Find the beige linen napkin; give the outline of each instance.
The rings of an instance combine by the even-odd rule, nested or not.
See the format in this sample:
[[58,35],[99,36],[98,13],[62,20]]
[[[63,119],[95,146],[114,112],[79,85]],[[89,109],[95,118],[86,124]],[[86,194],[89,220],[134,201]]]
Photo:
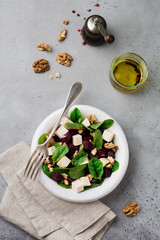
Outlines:
[[101,239],[103,235],[110,225],[115,217],[115,214],[105,205],[99,201],[83,204],[67,202],[56,197],[47,191],[39,181],[32,182],[23,175],[24,167],[30,156],[30,147],[22,141],[4,153],[0,155],[0,171],[6,181],[8,186],[0,206],[0,216],[16,225],[33,236],[38,239],[53,240],[61,240],[59,239],[68,240],[97,240]]

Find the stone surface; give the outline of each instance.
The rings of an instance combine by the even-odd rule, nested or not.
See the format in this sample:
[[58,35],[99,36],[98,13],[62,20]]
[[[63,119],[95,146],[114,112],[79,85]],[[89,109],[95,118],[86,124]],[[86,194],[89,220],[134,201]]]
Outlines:
[[[63,105],[68,89],[73,82],[80,80],[83,84],[83,91],[76,103],[92,105],[105,111],[115,118],[122,127],[128,140],[130,151],[130,163],[125,178],[114,192],[102,199],[117,215],[117,219],[103,237],[103,240],[155,240],[160,239],[160,196],[159,192],[160,172],[159,146],[160,136],[160,83],[159,78],[160,72],[158,63],[160,58],[160,17],[159,13],[160,1],[136,0],[131,2],[126,0],[109,0],[99,1],[100,7],[94,7],[95,2],[82,0],[58,1],[52,0],[44,1],[32,0],[24,1],[0,0],[0,71],[1,75],[0,100],[1,111],[0,118],[0,130],[2,139],[0,147],[0,153],[22,140],[30,144],[35,130],[41,121],[49,114]],[[139,92],[132,94],[123,94],[115,90],[108,81],[109,69],[112,59],[121,53],[130,51],[137,53],[143,57],[148,64],[149,78],[145,88]],[[102,15],[108,22],[108,32],[115,36],[115,42],[111,45],[96,47],[92,47],[88,45],[82,45],[82,39],[77,29],[81,29],[84,23],[83,18],[95,13]],[[3,240],[34,239],[16,227],[0,218],[0,239]],[[126,218],[122,211],[125,203],[136,200],[141,207],[140,213],[134,218]],[[32,67],[32,62],[42,58],[48,60],[51,66],[50,71],[43,74],[35,74]],[[74,58],[70,68],[57,64],[56,59],[57,54],[62,51],[69,53]],[[68,32],[66,39],[62,42],[57,41],[58,34],[63,27],[62,19],[66,19],[70,21],[66,28]],[[50,53],[38,51],[35,45],[42,42],[49,44],[54,50]],[[7,185],[1,176],[0,181],[0,194],[1,200]],[[49,78],[52,73],[54,77],[56,72],[60,72],[61,79]],[[80,14],[80,18],[73,14],[72,9]],[[86,9],[93,9],[90,13]]]

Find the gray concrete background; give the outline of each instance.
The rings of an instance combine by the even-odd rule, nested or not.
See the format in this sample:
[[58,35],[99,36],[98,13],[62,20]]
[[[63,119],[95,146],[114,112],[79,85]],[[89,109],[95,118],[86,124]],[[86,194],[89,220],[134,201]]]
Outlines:
[[[22,140],[30,144],[35,130],[41,121],[49,114],[63,105],[68,89],[73,82],[80,80],[83,84],[83,91],[76,103],[92,105],[105,111],[115,118],[122,127],[128,140],[130,151],[130,163],[125,177],[116,190],[101,200],[106,204],[117,214],[117,218],[105,235],[102,240],[156,240],[160,239],[160,196],[159,192],[160,168],[159,150],[160,132],[160,82],[159,78],[160,72],[159,64],[160,58],[160,1],[142,0],[129,1],[125,0],[101,0],[99,9],[93,6],[97,2],[81,0],[63,0],[59,1],[49,0],[45,1],[35,0],[22,1],[18,0],[0,0],[0,92],[0,104],[1,108],[0,121],[1,142],[0,147],[0,153]],[[147,61],[149,72],[149,80],[144,89],[134,94],[123,94],[115,90],[111,85],[108,78],[110,64],[115,56],[128,51],[138,53]],[[81,19],[95,13],[102,15],[108,22],[108,31],[115,35],[115,43],[109,46],[105,45],[99,47],[83,46],[82,41],[77,29],[82,27],[85,22]],[[0,218],[0,240],[11,240],[34,239],[21,230]],[[141,212],[134,218],[126,218],[122,211],[123,205],[135,199],[141,207]],[[32,67],[32,63],[42,57],[48,60],[51,67],[50,71],[43,74],[35,74]],[[55,61],[57,54],[62,51],[68,52],[74,59],[71,67],[61,66]],[[68,35],[64,42],[58,42],[57,37],[63,26],[62,20],[67,18],[70,22],[67,27]],[[48,43],[53,49],[53,53],[46,53],[37,50],[35,45],[40,42]],[[0,192],[1,200],[6,188],[6,183],[0,176]],[[59,71],[63,76],[59,79],[49,79],[50,74],[54,74]],[[73,8],[81,16],[79,17],[72,13]],[[90,7],[93,12],[86,12]]]

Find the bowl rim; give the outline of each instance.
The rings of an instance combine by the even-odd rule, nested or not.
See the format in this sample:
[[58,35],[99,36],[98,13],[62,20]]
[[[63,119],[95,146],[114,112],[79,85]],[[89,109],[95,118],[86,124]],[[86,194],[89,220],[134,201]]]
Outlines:
[[[73,105],[69,110],[67,114],[66,115],[70,113],[75,107],[79,108],[83,116],[83,111],[88,113],[88,114],[97,112],[100,113],[99,117],[98,117],[96,113],[97,118],[102,118],[100,116],[101,114],[103,119],[106,114],[106,118],[110,118],[114,120],[114,127],[112,128],[116,128],[120,135],[118,136],[117,137],[122,139],[125,153],[123,161],[125,162],[125,166],[123,162],[122,162],[120,166],[121,168],[121,172],[116,171],[115,173],[118,173],[116,177],[113,178],[113,176],[114,172],[110,178],[106,178],[101,186],[94,188],[88,190],[78,194],[74,193],[72,189],[67,189],[63,188],[57,184],[58,183],[54,181],[46,176],[41,169],[38,175],[38,178],[42,185],[50,192],[55,196],[66,201],[66,200],[70,202],[85,203],[95,201],[102,198],[107,195],[109,194],[119,185],[123,178],[126,172],[128,166],[129,158],[129,150],[127,140],[125,135],[122,129],[118,123],[115,119],[105,112],[97,108],[87,105]],[[37,145],[37,141],[40,135],[44,133],[46,132],[42,133],[42,129],[46,128],[47,130],[47,125],[52,123],[52,127],[54,124],[54,120],[55,122],[62,109],[63,108],[60,108],[49,115],[41,122],[34,133],[31,145],[31,154]],[[113,187],[108,186],[110,187],[107,190],[107,184],[106,179],[109,183],[111,182]],[[118,153],[120,149],[116,152]],[[111,177],[112,179],[112,182],[111,181]],[[116,136],[116,132],[115,135]]]

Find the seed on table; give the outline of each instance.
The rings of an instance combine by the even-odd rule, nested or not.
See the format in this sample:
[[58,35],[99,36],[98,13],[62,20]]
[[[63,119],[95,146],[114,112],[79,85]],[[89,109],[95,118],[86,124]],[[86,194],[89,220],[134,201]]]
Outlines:
[[95,4],[96,7],[99,7],[99,4]]
[[86,42],[82,42],[83,45],[86,45]]
[[78,18],[80,15],[81,14],[77,14]]
[[75,13],[75,10],[72,10],[72,13]]

